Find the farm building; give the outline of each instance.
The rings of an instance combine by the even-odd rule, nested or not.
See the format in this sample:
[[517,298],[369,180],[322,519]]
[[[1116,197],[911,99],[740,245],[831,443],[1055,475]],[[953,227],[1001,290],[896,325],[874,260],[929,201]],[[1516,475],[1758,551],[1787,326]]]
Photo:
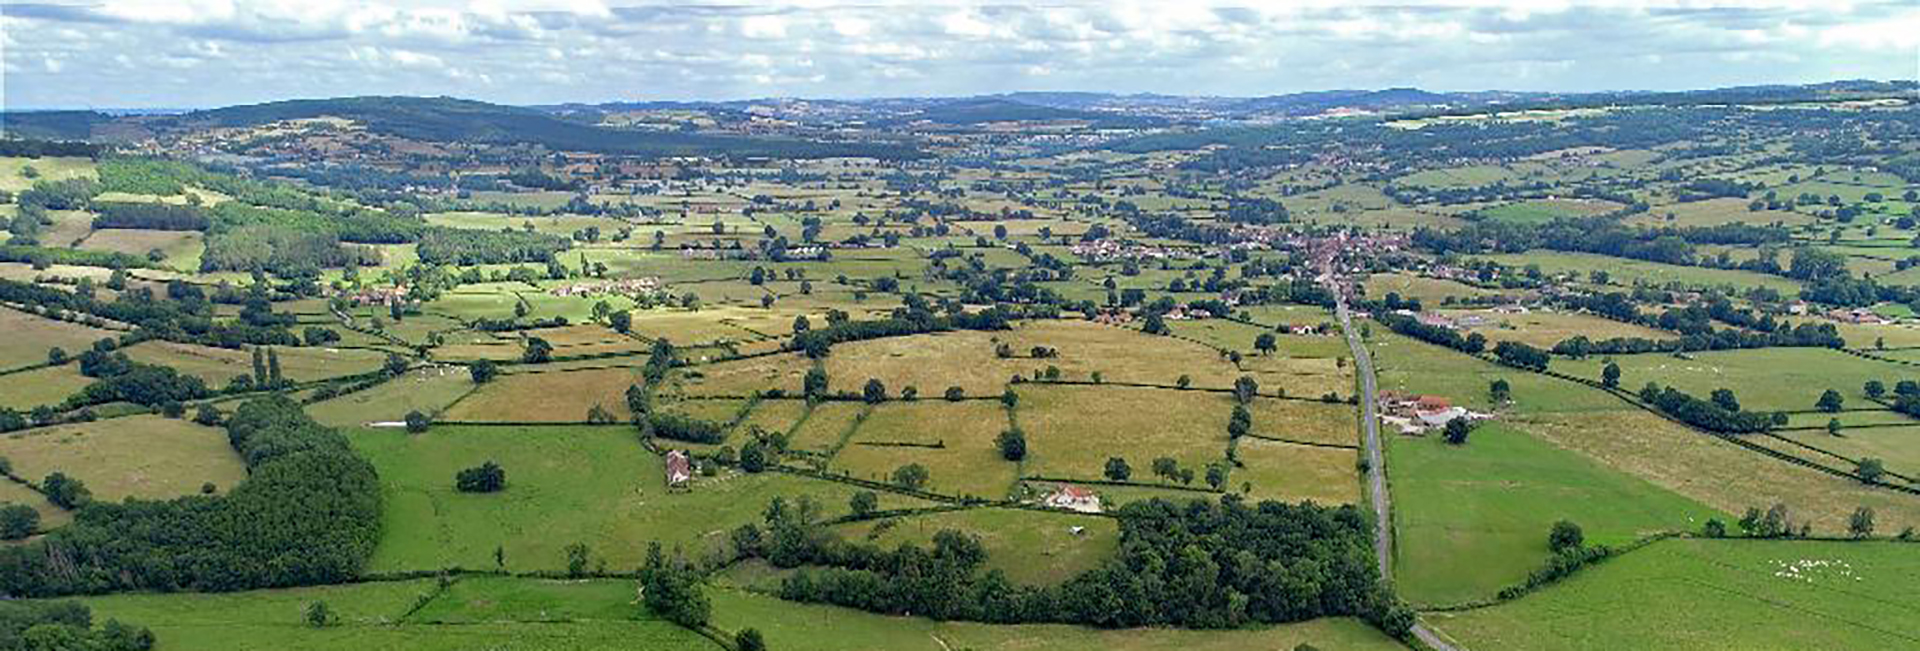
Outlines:
[[1089,513],[1098,513],[1102,511],[1101,503],[1098,496],[1083,488],[1071,485],[1063,485],[1043,500],[1045,507]]
[[669,488],[686,488],[692,477],[692,467],[690,458],[682,450],[671,450],[665,456],[666,477]]

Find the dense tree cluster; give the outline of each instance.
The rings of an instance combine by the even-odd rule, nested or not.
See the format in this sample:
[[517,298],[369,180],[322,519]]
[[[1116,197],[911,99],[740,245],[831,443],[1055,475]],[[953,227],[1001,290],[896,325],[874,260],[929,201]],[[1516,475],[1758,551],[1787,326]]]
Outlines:
[[84,604],[71,601],[0,601],[0,651],[147,651],[155,646],[155,637],[144,627],[131,626],[111,619],[97,629],[94,625],[91,610]]
[[1720,433],[1753,433],[1771,431],[1782,419],[1780,414],[1749,411],[1742,410],[1728,390],[1715,391],[1715,400],[1702,400],[1672,387],[1663,388],[1654,383],[1649,383],[1638,393],[1641,400],[1680,421],[1709,431]]
[[931,550],[909,545],[891,551],[830,537],[789,508],[769,509],[768,534],[747,536],[756,542],[745,550],[765,557],[778,566],[818,565],[825,569],[804,569],[783,582],[780,596],[794,600],[831,603],[879,612],[1002,623],[1059,622],[1109,627],[1170,626],[1213,628],[1292,621],[1332,615],[1361,615],[1397,634],[1405,633],[1413,617],[1378,585],[1365,517],[1350,505],[1334,508],[1264,502],[1252,507],[1230,497],[1218,502],[1173,503],[1158,499],[1131,503],[1117,511],[1123,533],[1120,554],[1101,566],[1053,587],[1017,587],[997,571],[982,571],[987,554],[977,539],[951,530],[936,534]]
[[784,345],[787,350],[804,351],[808,356],[817,358],[826,356],[832,345],[852,341],[956,330],[1007,330],[1016,315],[1004,308],[996,307],[972,313],[956,311],[942,316],[925,309],[900,308],[890,318],[870,321],[840,321],[821,328],[816,328],[797,334]]
[[372,466],[354,453],[343,436],[310,420],[294,401],[279,395],[246,401],[232,414],[227,425],[229,439],[249,470],[248,478],[226,495],[199,495],[164,501],[130,500],[120,505],[96,501],[79,510],[73,522],[27,545],[0,549],[0,591],[18,598],[125,590],[184,590],[220,591],[344,582],[355,577],[371,553],[379,535],[380,488]]
[[1374,314],[1375,319],[1386,325],[1394,332],[1430,343],[1443,346],[1471,354],[1478,354],[1486,349],[1486,341],[1484,336],[1477,333],[1462,336],[1458,331],[1444,327],[1422,323],[1412,316],[1392,313]]
[[93,227],[97,229],[136,229],[178,231],[203,231],[208,229],[211,223],[205,211],[198,206],[182,205],[159,202],[102,202],[94,205]]

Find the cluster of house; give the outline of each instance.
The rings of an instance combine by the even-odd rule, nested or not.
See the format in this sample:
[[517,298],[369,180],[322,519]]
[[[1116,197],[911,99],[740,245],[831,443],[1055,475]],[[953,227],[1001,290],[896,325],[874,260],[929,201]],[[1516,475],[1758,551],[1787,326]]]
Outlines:
[[388,287],[364,287],[346,293],[342,296],[356,306],[405,304],[409,289],[405,284]]
[[1442,396],[1409,394],[1388,390],[1379,393],[1379,404],[1382,420],[1399,428],[1402,434],[1415,435],[1443,427],[1450,421],[1463,418],[1469,421],[1489,418],[1488,414],[1477,413],[1452,404]]
[[555,296],[565,297],[586,296],[608,294],[636,294],[650,292],[660,288],[659,278],[651,277],[632,278],[588,281],[570,283],[552,288],[548,292]]
[[1893,321],[1867,308],[1837,308],[1827,312],[1826,317],[1844,323],[1866,325],[1880,325],[1893,323]]
[[1178,249],[1142,245],[1134,243],[1124,243],[1115,239],[1099,239],[1079,242],[1071,246],[1071,252],[1080,258],[1091,261],[1134,259],[1150,259],[1154,260],[1167,259],[1184,259],[1197,257],[1194,253]]
[[1397,313],[1411,316],[1419,323],[1430,326],[1456,330],[1469,329],[1488,325],[1492,322],[1487,317],[1477,314],[1468,314],[1456,316],[1451,316],[1435,312],[1421,312],[1417,313],[1407,310],[1398,310]]

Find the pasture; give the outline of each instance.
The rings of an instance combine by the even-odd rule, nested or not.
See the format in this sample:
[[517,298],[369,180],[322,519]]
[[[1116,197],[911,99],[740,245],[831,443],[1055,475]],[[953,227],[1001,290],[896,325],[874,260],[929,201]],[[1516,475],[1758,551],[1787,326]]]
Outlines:
[[1452,637],[1491,648],[1525,648],[1552,651],[1606,647],[1672,651],[1711,648],[1787,649],[1804,648],[1905,648],[1920,640],[1920,588],[1907,579],[1920,572],[1920,557],[1909,544],[1809,541],[1679,540],[1663,541],[1594,567],[1521,600],[1459,613],[1432,613],[1429,621]]
[[837,526],[833,529],[850,540],[872,542],[887,550],[909,542],[931,549],[934,534],[950,529],[978,537],[987,552],[986,570],[1001,570],[1009,580],[1025,585],[1054,585],[1103,563],[1119,551],[1119,525],[1114,519],[1067,512],[985,507],[854,522]]
[[51,319],[11,309],[0,308],[0,331],[8,334],[0,339],[0,370],[33,365],[47,362],[49,348],[59,347],[69,356],[75,356],[87,350],[97,341],[104,338],[117,338],[121,333],[114,331]]
[[[1172,481],[1151,477],[1147,464],[1159,456],[1175,459],[1181,467],[1201,473],[1206,464],[1223,460],[1228,439],[1226,428],[1231,409],[1231,398],[1224,394],[1113,386],[1050,386],[1024,385],[1019,388],[1018,420],[1028,439],[1028,456],[1023,466],[1026,476],[1099,480],[1108,457],[1124,457],[1133,468],[1135,482]],[[1153,409],[1140,409],[1139,405],[1153,405]]]
[[229,444],[225,432],[186,421],[151,415],[139,415],[116,419],[38,428],[0,437],[0,456],[11,460],[14,474],[35,482],[55,471],[80,479],[98,500],[116,502],[127,498],[158,499],[200,494],[203,484],[212,484],[218,492],[228,490],[245,478],[247,470]]

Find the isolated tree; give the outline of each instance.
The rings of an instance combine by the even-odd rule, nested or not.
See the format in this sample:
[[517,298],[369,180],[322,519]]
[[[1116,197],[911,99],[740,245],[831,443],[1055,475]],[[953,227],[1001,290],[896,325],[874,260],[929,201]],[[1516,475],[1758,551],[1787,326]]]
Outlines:
[[631,331],[632,321],[632,317],[630,311],[622,310],[610,314],[608,318],[610,327],[617,332],[625,335]]
[[1511,387],[1507,380],[1502,378],[1493,380],[1489,386],[1489,396],[1492,401],[1497,404],[1508,402],[1511,396]]
[[865,402],[869,404],[877,404],[885,401],[887,397],[887,391],[885,386],[878,378],[870,378],[865,384],[862,391],[862,397]]
[[324,601],[312,601],[305,610],[305,621],[311,628],[323,628],[331,625],[334,619],[330,609]]
[[1820,397],[1816,403],[1816,408],[1823,412],[1834,413],[1839,412],[1843,406],[1844,400],[1840,393],[1833,389],[1827,389]]
[[1710,538],[1720,538],[1725,537],[1727,532],[1725,523],[1717,518],[1712,518],[1707,521],[1703,527],[1703,535]]
[[1447,443],[1454,445],[1462,445],[1467,442],[1472,429],[1471,425],[1468,419],[1464,417],[1457,417],[1448,421],[1443,428],[1444,437]]
[[66,509],[76,509],[91,501],[91,493],[80,480],[57,471],[48,475],[42,482],[41,489],[49,502]]
[[1231,414],[1227,432],[1231,438],[1238,438],[1249,433],[1251,425],[1251,415],[1244,405],[1235,404]]
[[1552,551],[1559,553],[1578,549],[1584,544],[1584,535],[1580,526],[1568,520],[1560,520],[1553,524],[1549,536],[1549,546]]
[[996,438],[996,446],[1003,458],[1009,461],[1017,462],[1023,460],[1027,452],[1027,443],[1023,431],[1017,427],[1002,431]]
[[1258,394],[1259,386],[1257,381],[1251,376],[1244,375],[1236,379],[1233,386],[1234,395],[1237,401],[1242,404],[1250,403]]
[[1192,379],[1190,375],[1186,374],[1181,374],[1176,381],[1176,386],[1181,389],[1189,389],[1192,383]]
[[857,518],[866,518],[876,511],[878,506],[878,495],[872,491],[860,491],[853,494],[849,500],[849,507],[853,516]]
[[1874,399],[1878,399],[1885,395],[1886,391],[1885,385],[1880,380],[1869,380],[1864,384],[1863,389],[1864,393],[1869,397]]
[[38,529],[40,522],[40,514],[30,506],[19,504],[0,505],[0,539],[7,540],[21,540],[33,534]]
[[1163,335],[1168,335],[1170,331],[1166,325],[1162,316],[1156,312],[1150,312],[1145,318],[1142,329],[1146,334]]
[[810,321],[807,316],[803,314],[795,317],[792,326],[793,332],[797,334],[810,331],[811,326]]
[[1205,475],[1205,481],[1212,488],[1219,491],[1225,484],[1228,479],[1228,468],[1224,463],[1218,462],[1207,464]]
[[1118,457],[1111,457],[1105,462],[1104,475],[1107,479],[1114,481],[1127,481],[1131,475],[1131,468],[1124,458]]
[[1159,457],[1152,460],[1150,464],[1150,470],[1155,476],[1170,479],[1174,479],[1178,477],[1179,467],[1178,463],[1175,459],[1168,457]]
[[1001,397],[1001,401],[1006,409],[1013,409],[1017,407],[1019,400],[1019,396],[1010,385],[1009,387],[1005,388]]
[[429,428],[431,424],[431,420],[429,416],[418,410],[414,410],[407,413],[404,418],[405,428],[408,432],[416,434],[426,432]]
[[591,560],[591,549],[583,543],[576,542],[567,546],[564,550],[567,558],[568,576],[576,578],[585,576]]
[[1840,436],[1843,427],[1838,418],[1830,418],[1826,425],[1826,431],[1831,436]]
[[896,469],[891,476],[892,482],[906,489],[917,490],[923,487],[929,479],[929,473],[925,467],[917,463],[909,463]]
[[735,636],[735,651],[768,651],[761,633],[756,628],[746,628],[738,632]]
[[477,384],[484,384],[492,381],[498,374],[497,364],[491,360],[481,359],[470,365],[469,370],[472,381]]
[[1855,539],[1864,539],[1872,536],[1875,528],[1875,512],[1869,507],[1861,506],[1852,513],[1849,520],[1849,532]]
[[456,475],[456,489],[461,492],[476,493],[486,493],[497,492],[504,489],[506,483],[504,470],[496,463],[492,461],[487,461],[481,465],[461,470]]
[[1885,475],[1884,462],[1877,458],[1866,457],[1859,459],[1856,463],[1856,476],[1864,483],[1872,484],[1878,482]]
[[522,362],[537,364],[550,361],[553,349],[550,343],[539,337],[529,337],[523,351]]
[[829,388],[829,379],[825,371],[821,368],[816,366],[809,369],[803,379],[803,396],[810,402],[817,402],[827,397]]
[[956,402],[965,399],[965,392],[960,386],[950,386],[944,391],[943,396],[946,401]]
[[1256,350],[1264,355],[1269,355],[1277,350],[1277,339],[1271,332],[1263,332],[1256,337],[1254,344]]
[[1602,375],[1602,382],[1605,387],[1610,388],[1617,388],[1621,377],[1621,370],[1617,363],[1610,362],[1603,368]]
[[1736,523],[1745,535],[1750,536],[1758,536],[1762,515],[1761,511],[1756,507],[1749,507]]

